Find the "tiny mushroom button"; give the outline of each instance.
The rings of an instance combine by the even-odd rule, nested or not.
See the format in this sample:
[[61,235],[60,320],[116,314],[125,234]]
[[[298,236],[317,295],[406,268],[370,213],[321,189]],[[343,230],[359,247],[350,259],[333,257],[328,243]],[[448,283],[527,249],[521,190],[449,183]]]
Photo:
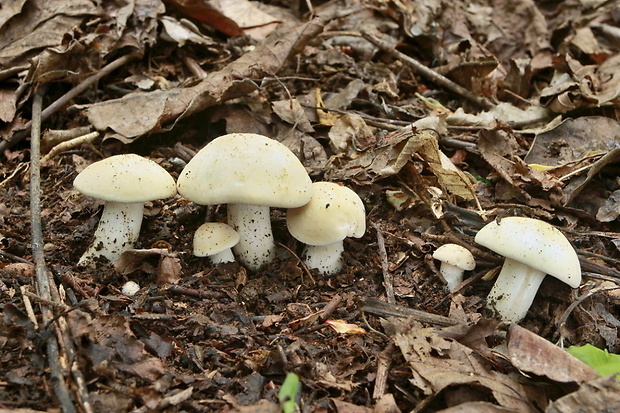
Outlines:
[[524,318],[546,274],[551,275],[574,288],[578,287],[581,281],[581,269],[577,254],[565,236],[553,226],[540,220],[520,217],[508,217],[489,223],[478,232],[475,238],[476,242],[505,257],[505,261],[500,273],[487,298],[487,302],[507,321],[518,322]]
[[203,257],[208,256],[214,265],[222,263],[231,262],[235,261],[231,248],[238,243],[240,238],[238,233],[231,227],[224,223],[219,223],[211,222],[203,224],[199,227],[194,235],[193,246],[193,254],[198,257]]
[[447,286],[450,291],[454,291],[458,285],[463,282],[463,274],[465,270],[470,271],[474,269],[476,265],[474,258],[470,251],[460,245],[454,244],[446,244],[439,247],[433,254],[433,258],[441,262],[440,271],[447,284]]
[[347,237],[362,237],[366,230],[365,209],[362,201],[354,191],[346,187],[330,182],[315,182],[314,187],[314,194],[311,201],[302,207],[289,209],[286,214],[287,226],[292,236],[307,245],[304,255],[306,264],[311,268],[316,268],[322,273],[328,275],[337,273],[342,267],[343,240]]
[[83,194],[105,201],[104,209],[94,236],[94,240],[78,262],[79,265],[92,265],[98,257],[103,256],[113,263],[121,253],[132,248],[138,238],[143,217],[144,202],[171,197],[176,194],[176,186],[173,178],[168,172],[155,162],[135,154],[125,154],[110,157],[94,163],[85,168],[74,180],[74,187]]
[[227,204],[227,213],[228,223],[240,234],[240,241],[233,249],[239,261],[254,271],[271,261],[275,255],[275,244],[270,221],[270,207],[292,208],[301,206],[309,202],[312,196],[312,183],[304,167],[297,157],[283,144],[262,135],[246,133],[233,133],[216,138],[199,151],[184,168],[177,183],[179,193],[189,200],[203,205],[220,204]]

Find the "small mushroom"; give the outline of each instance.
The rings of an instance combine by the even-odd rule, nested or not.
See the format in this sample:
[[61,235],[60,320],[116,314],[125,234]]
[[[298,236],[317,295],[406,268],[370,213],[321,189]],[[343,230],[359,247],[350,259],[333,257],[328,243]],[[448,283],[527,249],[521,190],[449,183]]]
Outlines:
[[305,263],[308,267],[317,269],[322,273],[328,275],[334,274],[342,269],[342,253],[344,249],[343,240],[347,237],[362,237],[366,230],[365,209],[362,201],[354,191],[346,187],[330,182],[314,182],[314,194],[310,202],[301,207],[289,209],[286,216],[287,226],[292,236],[307,245],[304,254]]
[[134,281],[128,281],[122,286],[121,293],[129,297],[135,296],[135,295],[140,289],[140,288],[139,284]]
[[271,261],[275,255],[275,244],[270,221],[270,207],[288,208],[301,206],[309,202],[312,195],[311,181],[304,167],[296,156],[283,144],[262,135],[245,133],[233,133],[216,138],[199,151],[188,163],[179,176],[177,185],[179,193],[188,200],[204,205],[227,204],[228,223],[240,234],[240,241],[233,249],[239,261],[254,271]]
[[83,194],[105,201],[104,209],[94,236],[94,241],[79,260],[78,265],[92,265],[98,257],[102,256],[113,262],[125,251],[132,248],[138,238],[143,217],[144,202],[164,198],[173,197],[176,193],[176,185],[171,175],[159,165],[153,161],[134,154],[125,154],[110,157],[94,163],[85,168],[74,180],[74,187]]
[[504,320],[517,323],[524,318],[546,274],[551,275],[574,288],[578,287],[581,281],[581,269],[577,254],[565,236],[553,226],[540,220],[520,217],[509,217],[489,223],[477,233],[474,241],[507,258],[487,298],[487,302],[495,309]]
[[230,226],[224,223],[205,223],[200,226],[194,235],[193,246],[193,254],[198,257],[203,257],[208,256],[214,265],[229,262],[234,262],[235,258],[232,252],[231,248],[239,242],[239,234]]
[[474,258],[469,250],[457,244],[446,244],[439,247],[433,254],[433,258],[441,262],[440,271],[447,284],[447,286],[450,291],[454,291],[463,281],[463,274],[465,270],[470,271],[474,269],[476,265]]

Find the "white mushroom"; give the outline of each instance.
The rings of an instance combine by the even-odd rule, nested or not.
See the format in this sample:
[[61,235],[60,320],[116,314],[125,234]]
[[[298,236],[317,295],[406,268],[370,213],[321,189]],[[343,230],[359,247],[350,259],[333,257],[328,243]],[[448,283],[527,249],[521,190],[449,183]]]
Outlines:
[[121,292],[125,295],[129,297],[134,296],[140,289],[140,288],[139,284],[134,281],[127,281],[122,287]]
[[481,229],[475,237],[475,241],[506,258],[501,271],[486,300],[500,315],[505,321],[518,322],[524,318],[546,274],[551,275],[574,288],[578,287],[581,281],[581,269],[577,254],[565,236],[557,229],[548,223],[535,219],[519,217],[509,217],[491,222]]
[[470,271],[474,269],[476,265],[474,258],[470,251],[460,245],[454,244],[446,244],[439,247],[433,254],[433,258],[441,262],[440,271],[447,284],[447,286],[450,291],[454,291],[463,281],[463,274],[465,270]]
[[291,208],[306,204],[312,196],[312,188],[311,181],[304,167],[296,156],[283,144],[262,135],[243,133],[233,133],[216,138],[199,151],[183,170],[177,184],[179,193],[189,200],[203,205],[218,204],[227,204],[228,223],[240,234],[240,241],[233,249],[239,261],[254,271],[272,260],[275,255],[275,244],[271,227],[269,207]]
[[171,175],[159,165],[153,161],[134,154],[126,154],[113,156],[94,163],[85,168],[74,180],[74,187],[83,194],[105,201],[104,209],[94,236],[94,240],[78,262],[79,265],[92,265],[98,257],[103,256],[111,262],[115,261],[122,252],[132,248],[138,238],[143,217],[144,202],[171,197],[176,194],[176,185]]
[[232,252],[231,248],[238,243],[240,238],[238,233],[230,226],[224,223],[205,223],[199,227],[194,235],[193,246],[193,254],[198,257],[203,257],[208,256],[214,265],[229,262],[234,262],[235,258]]
[[307,245],[304,254],[305,262],[308,267],[317,269],[324,274],[329,275],[339,272],[342,267],[343,240],[347,237],[362,237],[366,230],[365,211],[363,203],[357,194],[349,188],[330,182],[317,182],[313,184],[314,194],[309,203],[301,207],[289,209],[286,214],[287,226],[292,236]]

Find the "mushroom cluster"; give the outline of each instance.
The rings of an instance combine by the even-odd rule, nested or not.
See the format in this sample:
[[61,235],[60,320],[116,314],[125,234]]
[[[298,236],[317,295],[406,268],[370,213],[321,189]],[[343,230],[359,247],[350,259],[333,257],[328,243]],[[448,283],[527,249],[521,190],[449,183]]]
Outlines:
[[92,164],[75,178],[74,187],[83,193],[107,201],[92,245],[80,259],[80,264],[92,263],[100,255],[114,262],[123,251],[132,248],[139,235],[142,218],[143,202],[173,196],[178,193],[189,201],[204,205],[227,204],[227,224],[207,222],[199,227],[194,236],[193,254],[200,257],[209,257],[214,265],[234,261],[235,257],[249,269],[255,270],[272,261],[275,255],[275,243],[270,221],[270,207],[288,208],[287,224],[294,237],[308,245],[305,254],[307,265],[326,274],[333,274],[342,268],[343,239],[348,236],[361,237],[365,231],[365,211],[362,201],[353,190],[337,184],[325,182],[313,183],[301,162],[285,145],[262,135],[247,133],[234,133],[218,137],[206,145],[187,163],[176,182],[164,169],[154,162],[136,155],[117,155]]
[[204,205],[227,204],[227,214],[228,224],[239,233],[239,242],[232,248],[239,261],[254,271],[273,260],[275,254],[275,244],[270,221],[270,207],[292,208],[301,206],[309,202],[312,196],[312,183],[304,167],[297,157],[283,144],[262,135],[245,133],[233,133],[216,138],[205,146],[193,157],[180,174],[177,184],[179,194],[193,202]]

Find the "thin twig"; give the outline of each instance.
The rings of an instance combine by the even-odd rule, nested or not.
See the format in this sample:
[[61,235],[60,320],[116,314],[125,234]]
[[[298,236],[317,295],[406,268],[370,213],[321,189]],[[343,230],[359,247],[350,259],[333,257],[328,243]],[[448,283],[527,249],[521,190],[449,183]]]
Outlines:
[[371,223],[377,234],[377,241],[383,276],[387,299],[389,304],[396,304],[395,295],[391,275],[389,271],[389,267],[387,254],[385,246],[385,241],[382,233],[379,227],[375,223]]
[[425,66],[416,60],[398,51],[391,44],[372,35],[363,31],[361,33],[362,37],[381,49],[383,51],[389,54],[411,66],[417,73],[440,86],[453,92],[469,100],[484,109],[491,110],[495,105],[485,98],[477,95],[440,74]]
[[[35,265],[35,275],[36,289],[41,297],[46,300],[50,300],[51,296],[50,289],[50,276],[44,258],[40,200],[41,196],[40,179],[40,135],[42,116],[42,104],[44,92],[44,87],[36,93],[33,100],[32,133],[31,139],[30,190],[30,201],[32,248],[32,254]],[[77,413],[65,381],[63,365],[60,360],[59,344],[55,335],[47,335],[46,339],[48,364],[49,363],[52,387],[64,413]],[[42,306],[41,311],[45,326],[54,318],[52,311],[47,306]]]
[[311,272],[303,260],[292,250],[288,247],[282,243],[277,242],[277,244],[288,251],[298,262],[301,266],[303,271],[308,277],[311,281],[313,285],[316,285],[316,281],[312,275]]
[[[83,92],[92,85],[111,72],[131,61],[138,58],[142,55],[138,53],[133,53],[121,57],[108,64],[69,91],[42,111],[40,121],[43,121],[63,107],[67,105],[72,100]],[[31,129],[34,125],[34,115],[33,119],[26,124],[23,129],[15,133],[10,139],[0,142],[0,154],[15,145],[28,135]]]
[[432,324],[440,326],[451,326],[459,324],[459,321],[451,318],[423,311],[388,303],[374,298],[366,298],[362,301],[361,309],[362,311],[383,317],[389,317],[391,316],[405,318],[411,318],[419,322]]

